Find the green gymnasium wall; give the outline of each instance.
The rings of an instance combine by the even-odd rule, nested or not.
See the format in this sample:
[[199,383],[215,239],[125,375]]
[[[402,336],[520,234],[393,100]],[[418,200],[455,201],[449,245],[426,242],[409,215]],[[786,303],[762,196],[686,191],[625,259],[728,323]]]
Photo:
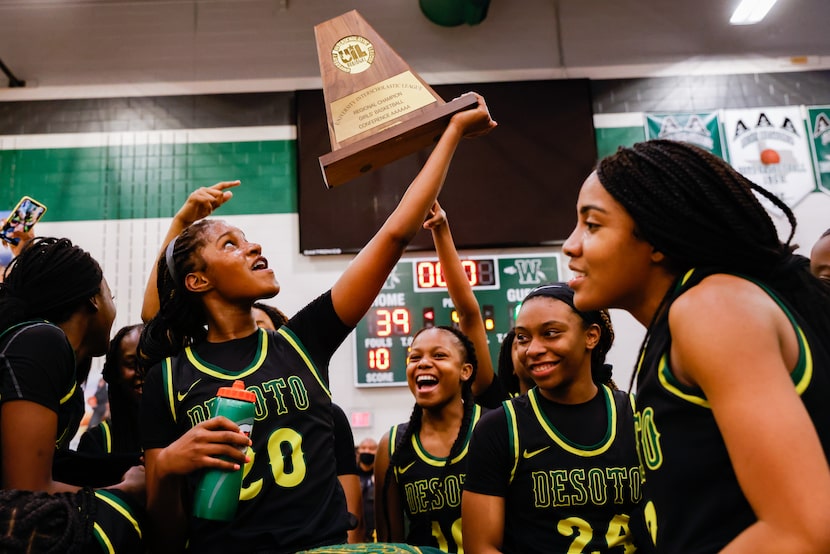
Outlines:
[[43,202],[49,207],[43,222],[120,221],[171,217],[194,189],[225,180],[241,179],[243,186],[234,190],[234,201],[222,207],[222,215],[292,214],[297,212],[294,92],[270,92],[110,98],[94,98],[0,102],[0,209],[10,209],[25,193]]
[[0,188],[0,206],[12,207],[24,193],[48,205],[45,221],[73,221],[158,218],[171,216],[195,188],[224,180],[241,180],[245,186],[237,190],[236,199],[223,210],[225,215],[280,213],[293,213],[297,211],[296,186],[296,142],[291,140],[214,143],[156,144],[79,148],[45,148],[0,150],[0,182],[9,184]]
[[613,127],[605,128],[595,127],[595,134],[597,147],[598,159],[600,159],[615,152],[619,146],[630,146],[637,142],[645,140],[645,131],[643,126],[635,127]]

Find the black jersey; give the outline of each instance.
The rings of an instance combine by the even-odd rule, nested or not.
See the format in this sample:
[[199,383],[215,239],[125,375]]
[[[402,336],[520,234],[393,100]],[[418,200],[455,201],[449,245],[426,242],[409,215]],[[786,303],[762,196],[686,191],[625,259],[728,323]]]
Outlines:
[[[350,330],[337,316],[328,293],[307,306],[277,331],[260,330],[246,338],[216,344],[202,343],[164,361],[149,372],[144,386],[142,434],[145,450],[165,447],[192,427],[209,417],[209,403],[219,389],[240,378],[256,397],[256,412],[248,455],[251,461],[245,465],[240,501],[234,521],[224,523],[190,518],[189,545],[192,552],[287,552],[345,541],[349,524],[344,495],[336,476],[332,411],[328,380],[328,361]],[[187,476],[188,490],[192,492],[199,479],[198,473]]]
[[0,403],[16,400],[27,400],[44,406],[57,414],[57,434],[55,442],[56,449],[66,449],[77,430],[84,413],[83,392],[76,382],[75,357],[72,347],[63,331],[57,326],[44,321],[33,321],[19,324],[8,329],[0,337]]
[[508,400],[512,397],[516,396],[507,391],[501,380],[495,375],[490,385],[479,395],[475,397],[475,403],[488,409],[496,409],[500,407],[503,401]]
[[78,447],[78,452],[84,452],[106,454],[110,454],[113,452],[112,439],[112,425],[108,419],[95,426],[87,429],[82,435],[79,442]]
[[434,457],[423,448],[417,433],[412,434],[410,445],[398,444],[405,435],[408,423],[393,426],[389,434],[390,459],[399,450],[398,459],[393,469],[393,476],[403,502],[408,526],[406,543],[418,546],[432,546],[449,553],[463,552],[461,533],[461,496],[467,468],[467,455],[473,430],[481,416],[482,408],[474,404],[470,425],[459,453],[451,459]]
[[332,405],[334,432],[334,442],[336,461],[337,475],[357,475],[358,471],[355,450],[354,438],[348,418],[341,407],[333,403]]
[[[72,475],[82,475],[86,485],[95,486],[109,486],[120,482],[124,474],[130,467],[143,464],[141,458],[143,454],[139,448],[132,452],[119,451],[114,440],[118,428],[114,427],[110,420],[104,420],[98,425],[84,432],[80,438],[76,452],[61,452],[61,456],[56,459],[53,475],[63,474],[67,478],[58,480],[65,482],[74,482]],[[81,465],[80,471],[73,468]]]
[[102,552],[112,554],[140,554],[146,552],[143,542],[141,521],[144,516],[144,508],[118,490],[110,489],[100,489],[95,491],[95,521],[93,525],[93,536]]
[[[81,478],[90,471],[92,460],[84,459],[68,449],[68,443],[74,436],[84,413],[83,392],[76,382],[76,369],[74,352],[65,334],[59,327],[44,321],[21,323],[7,330],[0,338],[0,403],[15,400],[25,400],[37,403],[57,413],[57,423],[53,469],[53,478],[79,486],[95,485],[94,480]],[[96,506],[92,532],[104,552],[129,554],[143,551],[140,526],[141,508],[118,491],[96,491],[94,496]],[[80,461],[70,465],[75,467],[73,471],[61,470],[61,461],[77,457]],[[128,466],[123,466],[122,475]],[[74,479],[65,478],[71,475]]]
[[[644,471],[644,501],[645,521],[659,552],[716,552],[757,520],[738,483],[724,442],[706,397],[700,389],[684,386],[674,377],[669,362],[671,336],[666,315],[654,324],[640,365],[635,407],[640,448]],[[798,338],[800,351],[798,365],[792,373],[792,380],[816,427],[826,455],[830,456],[830,384],[828,377],[830,362],[825,340],[819,340],[797,315],[772,291],[756,282],[774,299],[790,320]],[[681,281],[673,293],[672,302],[684,292],[701,281],[707,274],[691,270]]]
[[[557,405],[545,399],[536,388],[503,404],[503,408],[486,414],[474,432],[465,489],[480,494],[503,497],[505,501],[505,522],[502,552],[520,554],[559,552],[600,552],[629,553],[635,550],[634,539],[628,522],[640,497],[640,477],[634,436],[633,415],[629,395],[601,385],[595,398],[581,407]],[[591,436],[594,443],[582,444],[572,436],[575,426],[593,427],[594,433],[586,434],[587,429],[579,429],[580,439]],[[569,416],[576,421],[570,421],[568,434],[563,433],[564,419]]]
[[133,466],[142,465],[141,452],[129,453],[104,453],[97,449],[98,445],[87,442],[88,449],[83,451],[66,449],[56,450],[53,458],[52,471],[52,480],[78,486],[101,487],[108,487],[120,483],[123,479],[125,473]]

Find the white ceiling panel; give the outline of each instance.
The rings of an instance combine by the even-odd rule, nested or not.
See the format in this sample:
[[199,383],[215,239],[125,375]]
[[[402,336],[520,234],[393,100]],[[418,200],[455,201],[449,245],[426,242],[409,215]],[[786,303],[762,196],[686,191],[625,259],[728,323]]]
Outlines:
[[754,26],[732,27],[726,22],[737,0],[491,0],[488,17],[477,26],[441,27],[429,21],[421,12],[417,0],[354,0],[350,3],[325,0],[0,0],[0,58],[17,77],[37,86],[95,85],[164,82],[319,78],[313,25],[355,8],[417,72],[446,80],[469,73],[541,74],[596,67],[642,64],[674,64],[693,60],[744,57],[778,58],[830,56],[830,41],[825,30],[830,22],[830,0],[779,0],[766,21]]

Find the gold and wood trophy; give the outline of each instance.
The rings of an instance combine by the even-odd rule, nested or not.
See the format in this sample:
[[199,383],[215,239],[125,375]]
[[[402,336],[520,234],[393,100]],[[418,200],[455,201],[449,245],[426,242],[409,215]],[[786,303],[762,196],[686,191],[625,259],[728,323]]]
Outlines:
[[453,114],[473,107],[478,103],[474,94],[468,93],[447,103],[428,86],[356,11],[352,11],[315,26],[315,32],[332,152],[319,158],[326,186],[332,188],[377,168],[420,150],[437,141]]

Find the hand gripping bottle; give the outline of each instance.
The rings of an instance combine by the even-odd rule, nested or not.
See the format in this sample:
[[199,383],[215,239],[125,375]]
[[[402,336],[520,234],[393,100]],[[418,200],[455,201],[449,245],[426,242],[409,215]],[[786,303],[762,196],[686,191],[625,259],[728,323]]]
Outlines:
[[[206,469],[195,493],[193,513],[195,517],[212,520],[231,521],[235,515],[242,483],[243,469],[228,471],[217,469]],[[249,436],[253,425],[255,412],[255,393],[246,390],[242,381],[237,379],[231,387],[221,387],[212,401],[211,417],[224,416],[237,424],[242,432]]]

